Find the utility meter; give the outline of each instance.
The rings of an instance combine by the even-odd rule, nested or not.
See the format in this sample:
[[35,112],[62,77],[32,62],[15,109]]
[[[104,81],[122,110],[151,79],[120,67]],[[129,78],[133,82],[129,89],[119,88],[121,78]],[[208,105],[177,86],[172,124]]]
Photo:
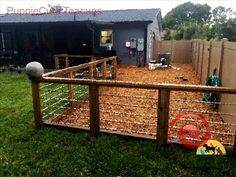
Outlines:
[[136,48],[136,38],[131,38],[130,41],[130,48],[132,49]]
[[137,51],[143,51],[144,49],[144,39],[143,38],[139,38],[137,44]]

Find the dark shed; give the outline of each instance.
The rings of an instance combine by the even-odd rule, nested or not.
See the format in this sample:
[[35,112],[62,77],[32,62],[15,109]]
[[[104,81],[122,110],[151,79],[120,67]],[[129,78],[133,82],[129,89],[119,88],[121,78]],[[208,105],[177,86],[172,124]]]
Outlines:
[[142,9],[138,10],[120,10],[102,11],[98,14],[74,13],[42,14],[21,15],[13,14],[0,15],[0,65],[13,64],[20,65],[24,65],[29,62],[34,60],[41,62],[47,68],[53,68],[53,55],[61,53],[103,56],[117,55],[120,61],[120,64],[137,65],[142,65],[150,61],[153,56],[153,41],[160,38],[161,25],[161,13],[160,9]]

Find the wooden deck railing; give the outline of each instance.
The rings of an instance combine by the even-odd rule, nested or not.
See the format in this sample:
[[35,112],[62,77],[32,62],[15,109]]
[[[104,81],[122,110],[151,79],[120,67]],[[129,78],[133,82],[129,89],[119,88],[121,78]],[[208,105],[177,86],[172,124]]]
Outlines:
[[74,59],[79,60],[83,59],[81,58],[86,58],[91,61],[95,61],[96,59],[100,59],[103,57],[96,57],[92,55],[77,55],[61,54],[57,54],[55,55],[54,56],[55,69],[57,70],[60,69],[60,60],[62,60],[65,65],[64,64],[64,68],[68,68],[70,65],[70,61],[71,59],[76,60]]
[[115,78],[117,69],[117,57],[116,56],[105,58],[98,60],[92,61],[88,63],[78,65],[63,69],[50,72],[43,75],[44,77],[48,77],[59,76],[63,74],[70,74],[68,73],[74,72],[78,70],[89,68],[89,77],[90,79],[99,77],[98,76],[97,67],[97,65],[102,64],[102,75],[103,79],[106,79],[107,75],[106,68],[107,70],[107,62],[111,62],[112,70],[112,77]]

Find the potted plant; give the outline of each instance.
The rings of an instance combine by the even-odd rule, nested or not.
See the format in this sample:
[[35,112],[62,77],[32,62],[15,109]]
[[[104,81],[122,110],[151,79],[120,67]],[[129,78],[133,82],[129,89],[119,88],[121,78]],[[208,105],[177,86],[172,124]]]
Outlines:
[[9,65],[9,70],[10,72],[14,71],[14,66],[13,65]]
[[5,72],[6,71],[6,67],[4,66],[2,66],[1,69],[2,72]]
[[22,70],[20,66],[18,66],[16,67],[17,73],[21,74],[19,73],[22,73]]

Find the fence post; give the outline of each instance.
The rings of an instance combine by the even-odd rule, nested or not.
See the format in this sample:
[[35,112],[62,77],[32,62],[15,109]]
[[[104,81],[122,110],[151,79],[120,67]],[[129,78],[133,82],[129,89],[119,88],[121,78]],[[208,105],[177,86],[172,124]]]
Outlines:
[[99,105],[99,86],[95,85],[90,85],[89,88],[89,98],[90,114],[90,132],[92,136],[98,136],[100,131],[100,127],[99,122],[100,122]]
[[207,74],[207,79],[210,75],[210,69],[211,63],[212,57],[211,59],[212,50],[213,40],[210,41],[209,52],[208,61]]
[[235,130],[234,141],[233,154],[236,158],[236,132]]
[[193,40],[191,41],[191,45],[192,59],[192,63],[194,70],[195,68],[195,62],[194,64],[195,60],[195,40]]
[[98,78],[98,73],[99,75],[96,65],[94,65],[93,70],[93,78],[96,79]]
[[171,51],[171,57],[172,55],[171,60],[173,62],[175,62],[175,40],[172,40]]
[[202,77],[203,67],[204,55],[205,45],[205,41],[202,41],[202,46],[203,44],[202,48],[202,52],[201,61],[200,76],[200,80],[202,84]]
[[34,118],[35,126],[38,128],[42,127],[43,123],[42,118],[41,108],[40,95],[40,85],[39,81],[35,80],[36,79],[31,79],[32,90],[33,104],[34,114]]
[[35,125],[38,129],[39,128],[43,126],[42,115],[41,109],[40,92],[40,83],[39,78],[41,78],[44,72],[44,68],[43,67],[40,63],[36,62],[31,62],[26,65],[26,72],[29,77],[30,81],[31,79],[32,91],[33,104],[34,114]]
[[93,79],[93,78],[94,68],[93,70],[94,66],[92,65],[90,65],[89,68],[89,79]]
[[91,61],[96,61],[96,57],[94,56],[92,56],[91,59]]
[[54,55],[55,69],[58,70],[59,68],[59,57],[58,57]]
[[221,81],[223,66],[223,64],[224,60],[223,62],[224,56],[224,52],[225,42],[229,40],[227,39],[222,39],[221,46],[221,51],[220,62],[219,73],[219,77]]
[[198,39],[197,44],[197,53],[196,64],[195,73],[198,78],[198,76],[199,62],[199,60],[200,54],[199,56],[200,50],[200,42]]
[[158,113],[157,130],[157,144],[162,145],[166,145],[167,143],[168,134],[168,130],[169,112],[169,104],[170,94],[170,90],[166,89],[161,89],[159,90],[158,103]]
[[102,79],[104,79],[105,80],[107,76],[107,74],[106,67],[107,69],[106,65],[106,61],[102,63]]
[[67,54],[65,57],[65,63],[67,69],[69,66],[69,58]]
[[[73,107],[73,100],[72,102],[73,98],[73,85],[72,84],[68,84],[67,88],[68,86],[68,94],[69,106],[72,107]],[[68,78],[73,78],[73,72],[69,72],[68,74]]]
[[117,67],[117,59],[115,56],[112,61],[112,72],[111,70],[112,74],[112,79],[116,79]]

